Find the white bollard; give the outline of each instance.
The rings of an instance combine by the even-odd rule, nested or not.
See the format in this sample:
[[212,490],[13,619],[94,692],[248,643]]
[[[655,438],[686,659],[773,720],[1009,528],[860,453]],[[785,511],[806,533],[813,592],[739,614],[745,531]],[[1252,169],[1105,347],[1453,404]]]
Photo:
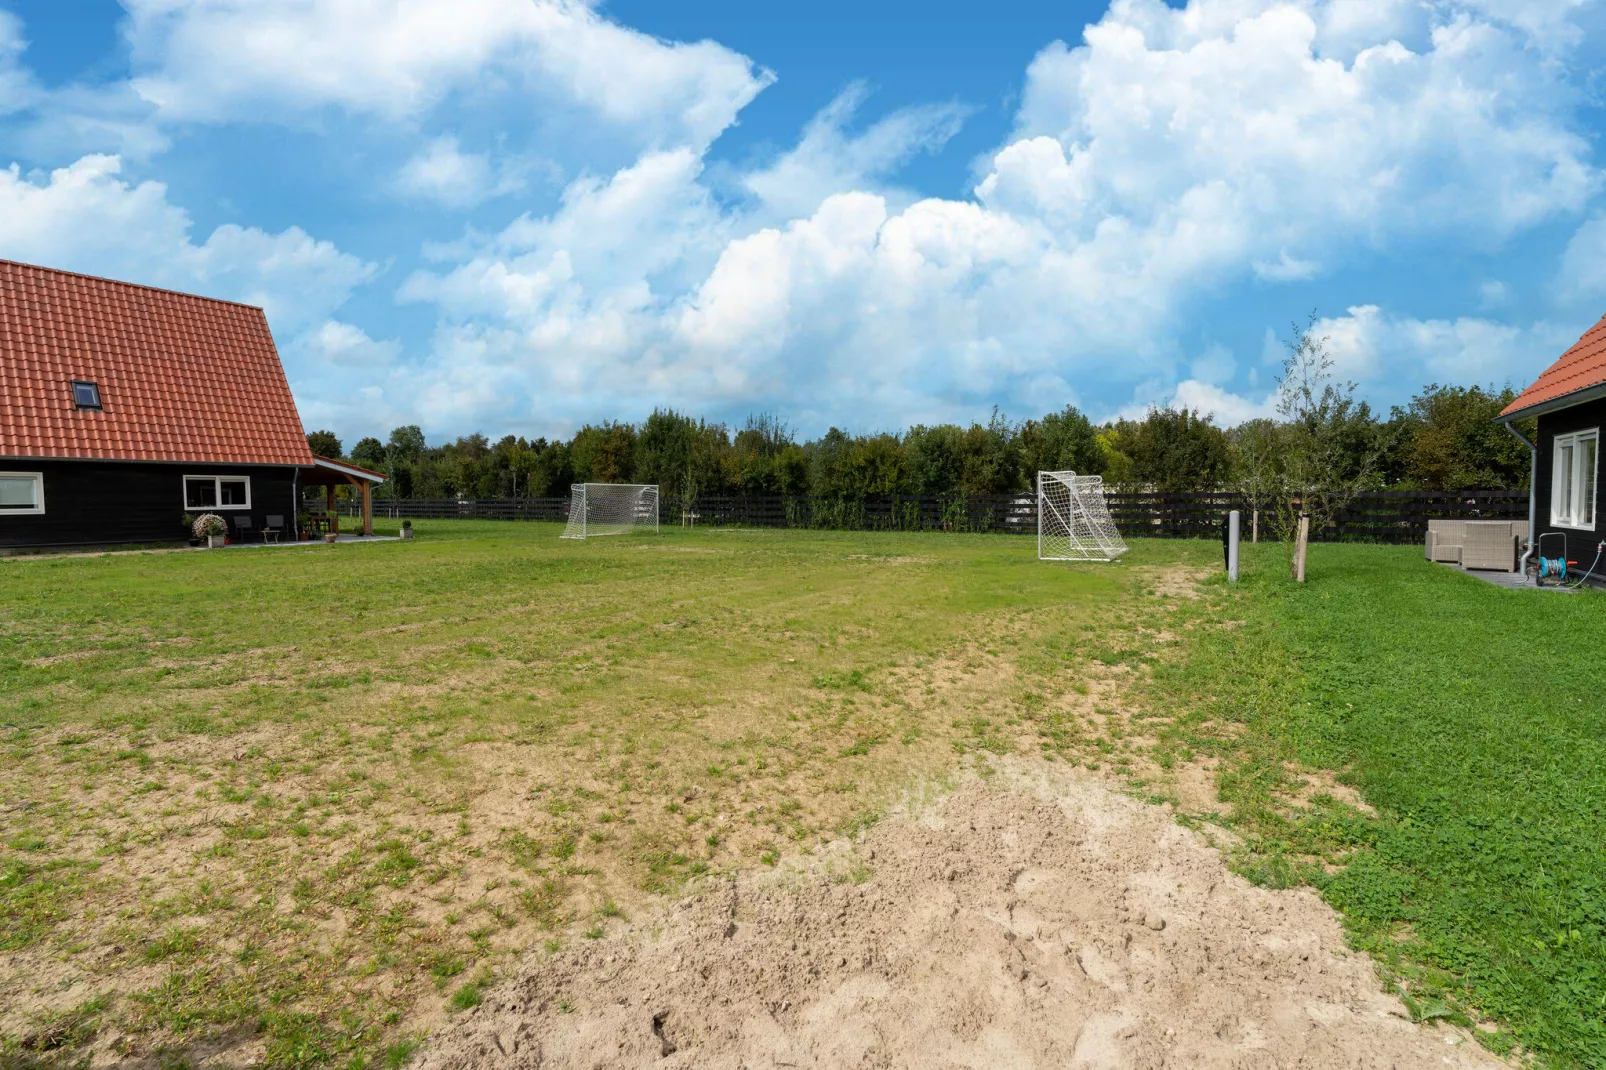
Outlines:
[[1239,576],[1239,551],[1241,516],[1238,510],[1229,511],[1228,523],[1227,570],[1229,582],[1237,583]]

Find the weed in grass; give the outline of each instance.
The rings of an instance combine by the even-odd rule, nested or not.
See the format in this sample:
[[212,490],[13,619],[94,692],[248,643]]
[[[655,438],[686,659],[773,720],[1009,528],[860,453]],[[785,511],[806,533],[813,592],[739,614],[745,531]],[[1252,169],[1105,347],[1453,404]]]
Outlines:
[[544,845],[536,839],[521,832],[513,832],[503,838],[502,847],[514,865],[527,870],[536,870],[538,862],[544,851]]
[[102,1016],[113,1004],[113,997],[105,992],[86,1000],[71,1008],[38,1016],[24,1039],[12,1042],[19,1051],[8,1055],[5,1040],[0,1038],[0,1067],[46,1066],[52,1064],[65,1065],[53,1059],[38,1059],[53,1053],[68,1052],[90,1041],[96,1035]]
[[34,833],[24,832],[12,837],[7,844],[13,850],[36,853],[48,851],[51,845],[48,840]]
[[482,970],[470,981],[459,987],[449,999],[449,1005],[453,1010],[463,1011],[478,1006],[483,1000],[484,990],[491,984],[492,976],[488,970]]
[[543,929],[554,929],[562,922],[561,910],[566,897],[566,890],[562,884],[552,879],[543,879],[538,886],[523,890],[520,896],[520,901],[526,913]]
[[158,938],[146,944],[141,951],[141,958],[148,963],[154,963],[166,961],[182,961],[194,958],[205,946],[201,934],[192,930],[180,928],[172,928]]
[[466,964],[463,959],[453,952],[440,952],[435,957],[429,968],[430,975],[434,980],[437,987],[443,987],[450,979],[459,975],[465,970]]

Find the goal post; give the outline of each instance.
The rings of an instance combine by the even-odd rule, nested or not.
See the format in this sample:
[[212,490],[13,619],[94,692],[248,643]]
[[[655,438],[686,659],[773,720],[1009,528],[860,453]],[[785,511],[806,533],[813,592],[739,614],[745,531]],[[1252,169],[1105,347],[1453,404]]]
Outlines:
[[1037,478],[1038,535],[1038,555],[1040,560],[1085,561],[1112,561],[1128,550],[1113,521],[1104,494],[1102,477],[1079,475],[1074,472],[1039,472]]
[[659,486],[653,485],[587,483],[572,485],[569,514],[562,538],[578,539],[635,532],[657,533],[659,529]]

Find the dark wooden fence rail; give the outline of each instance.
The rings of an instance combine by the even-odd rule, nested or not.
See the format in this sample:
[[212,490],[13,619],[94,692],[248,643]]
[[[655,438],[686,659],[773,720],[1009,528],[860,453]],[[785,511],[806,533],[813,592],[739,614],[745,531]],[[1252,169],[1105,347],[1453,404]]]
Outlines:
[[[376,499],[372,503],[374,518],[405,519],[467,519],[565,521],[568,516],[569,498],[414,499]],[[353,499],[342,499],[337,502],[337,509],[343,516],[360,516],[360,502]]]
[[[868,530],[930,530],[1035,534],[1037,521],[1035,497],[1029,493],[1004,495],[884,498],[850,501],[794,497],[702,497],[689,505],[673,498],[662,499],[659,520],[666,525],[781,527]],[[1497,490],[1448,492],[1373,492],[1355,497],[1325,531],[1313,532],[1313,538],[1331,541],[1415,542],[1423,539],[1429,519],[1526,519],[1527,492]],[[1248,499],[1236,491],[1167,494],[1111,491],[1106,497],[1113,517],[1123,535],[1170,538],[1216,536],[1223,513],[1234,507],[1244,512],[1246,535],[1253,511]],[[569,502],[567,498],[375,500],[374,516],[392,519],[566,520]],[[359,506],[352,500],[338,503],[344,515],[355,515]],[[1261,536],[1270,538],[1270,522],[1262,513]]]

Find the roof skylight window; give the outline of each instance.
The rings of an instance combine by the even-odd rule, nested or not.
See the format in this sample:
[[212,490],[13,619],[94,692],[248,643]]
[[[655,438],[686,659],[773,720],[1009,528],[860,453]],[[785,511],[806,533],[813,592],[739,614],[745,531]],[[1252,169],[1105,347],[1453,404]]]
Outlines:
[[76,406],[81,409],[101,410],[102,406],[100,393],[97,382],[74,380],[71,384],[73,400]]

